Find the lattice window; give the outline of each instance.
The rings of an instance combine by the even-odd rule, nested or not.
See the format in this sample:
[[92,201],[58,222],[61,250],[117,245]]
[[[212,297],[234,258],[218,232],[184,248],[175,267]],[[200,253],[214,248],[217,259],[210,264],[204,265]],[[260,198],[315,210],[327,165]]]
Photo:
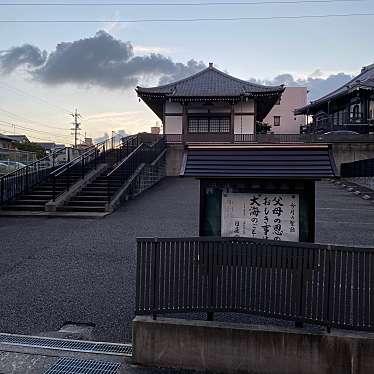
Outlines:
[[190,117],[188,121],[188,133],[229,133],[231,126],[230,117]]

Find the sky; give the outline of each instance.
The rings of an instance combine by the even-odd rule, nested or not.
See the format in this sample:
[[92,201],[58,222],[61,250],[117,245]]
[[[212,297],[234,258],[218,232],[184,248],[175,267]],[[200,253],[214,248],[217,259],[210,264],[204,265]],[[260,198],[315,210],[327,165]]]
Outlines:
[[[54,141],[67,144],[72,142],[70,131],[72,117],[68,114],[77,108],[82,117],[82,134],[95,138],[121,130],[128,134],[149,130],[159,120],[144,103],[139,101],[134,90],[137,85],[150,86],[179,79],[199,71],[211,62],[218,68],[242,79],[268,84],[307,85],[310,99],[315,99],[345,83],[364,66],[374,63],[372,28],[374,16],[363,16],[316,18],[256,19],[252,18],[287,17],[338,14],[374,14],[374,0],[296,2],[288,1],[252,0],[260,4],[234,5],[233,1],[226,5],[185,6],[181,3],[208,3],[209,0],[194,1],[190,0],[149,0],[126,6],[132,0],[112,1],[123,5],[108,5],[108,1],[100,1],[104,5],[94,6],[101,0],[69,2],[91,5],[70,6],[50,5],[63,2],[56,0],[43,0],[48,6],[35,5],[36,1],[22,1],[22,5],[10,6],[18,2],[7,2],[0,0],[0,21],[61,20],[84,20],[104,22],[48,23],[0,22],[0,133],[25,133],[34,141]],[[157,22],[120,23],[118,20],[216,18],[231,18],[248,17],[253,19],[233,21]],[[158,3],[173,3],[167,6]]]

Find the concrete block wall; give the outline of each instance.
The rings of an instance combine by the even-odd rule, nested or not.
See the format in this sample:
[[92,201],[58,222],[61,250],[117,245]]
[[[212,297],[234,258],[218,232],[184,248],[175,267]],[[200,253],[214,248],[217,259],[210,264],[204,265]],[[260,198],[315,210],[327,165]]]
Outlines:
[[191,369],[227,373],[270,374],[372,374],[374,370],[374,334],[334,330],[330,333],[324,332],[311,332],[304,329],[295,329],[264,325],[248,325],[229,323],[160,318],[154,320],[150,317],[137,316],[133,322],[133,346],[135,363],[146,366]]

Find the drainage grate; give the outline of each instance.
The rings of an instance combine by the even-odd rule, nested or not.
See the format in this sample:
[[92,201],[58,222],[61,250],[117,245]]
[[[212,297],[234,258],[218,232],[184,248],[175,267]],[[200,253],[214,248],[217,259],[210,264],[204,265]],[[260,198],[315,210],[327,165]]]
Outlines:
[[83,341],[53,338],[48,338],[8,334],[0,334],[0,343],[6,344],[23,346],[41,348],[73,351],[93,353],[101,353],[127,356],[132,357],[132,344],[127,344],[107,343],[97,342]]
[[60,358],[54,365],[47,370],[44,374],[102,374],[117,374],[119,369],[120,363],[98,361],[92,360],[85,360],[66,358]]

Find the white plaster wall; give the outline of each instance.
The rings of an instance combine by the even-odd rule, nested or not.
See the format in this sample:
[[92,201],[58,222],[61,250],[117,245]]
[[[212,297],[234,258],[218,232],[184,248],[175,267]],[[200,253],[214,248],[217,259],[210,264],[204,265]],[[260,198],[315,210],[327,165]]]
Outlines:
[[239,115],[235,115],[234,118],[234,134],[254,134],[254,116],[252,115],[245,115],[241,116]]
[[235,103],[234,109],[235,113],[254,113],[254,101],[252,100],[247,101],[249,102],[240,102],[236,104]]
[[[274,134],[300,134],[300,125],[306,125],[306,116],[302,115],[294,116],[294,110],[302,107],[307,104],[307,87],[287,87],[283,93],[281,99],[280,104],[276,104],[262,122],[272,125],[271,130]],[[274,126],[274,116],[280,116],[280,126]]]
[[165,105],[165,114],[172,113],[183,113],[183,108],[181,104],[180,103],[170,102],[166,102]]
[[164,133],[167,134],[182,134],[182,116],[165,116]]
[[372,100],[371,99],[369,106],[369,114],[371,114],[371,118],[374,118],[374,101]]

